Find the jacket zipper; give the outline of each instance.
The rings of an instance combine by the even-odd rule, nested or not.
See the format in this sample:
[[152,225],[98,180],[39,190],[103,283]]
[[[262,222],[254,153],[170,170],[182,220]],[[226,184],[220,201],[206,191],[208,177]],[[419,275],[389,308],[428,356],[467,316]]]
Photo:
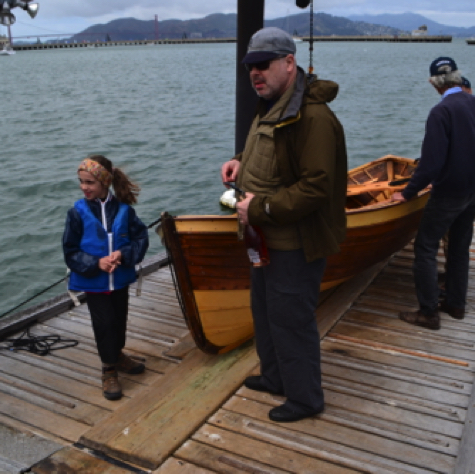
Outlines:
[[[111,255],[113,251],[113,234],[107,230],[107,221],[105,209],[106,204],[109,200],[109,195],[105,202],[100,201],[101,207],[102,224],[104,229],[106,232],[108,237],[108,241],[109,255]],[[109,290],[112,291],[114,290],[114,286],[113,273],[109,273]]]

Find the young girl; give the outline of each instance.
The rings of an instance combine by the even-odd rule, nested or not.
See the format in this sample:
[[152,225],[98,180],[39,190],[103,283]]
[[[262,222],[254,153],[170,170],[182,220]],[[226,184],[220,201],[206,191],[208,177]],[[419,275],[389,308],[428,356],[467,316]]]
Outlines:
[[[140,188],[135,184],[118,168],[113,168],[112,163],[102,155],[91,155],[80,163],[78,170],[79,185],[85,196],[68,211],[63,239],[63,249],[66,263],[71,271],[69,286],[70,290],[86,292],[95,340],[102,363],[103,395],[110,400],[121,399],[122,391],[118,378],[117,371],[133,374],[143,373],[145,367],[122,353],[125,344],[128,308],[128,286],[136,280],[135,265],[143,259],[148,246],[148,232],[146,226],[140,221],[131,205],[136,203]],[[115,197],[110,190],[111,183],[114,188]]]

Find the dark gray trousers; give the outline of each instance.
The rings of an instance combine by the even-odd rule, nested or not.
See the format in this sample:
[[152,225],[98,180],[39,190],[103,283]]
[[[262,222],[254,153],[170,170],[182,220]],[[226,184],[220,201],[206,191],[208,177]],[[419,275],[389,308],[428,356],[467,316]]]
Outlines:
[[115,290],[108,294],[104,293],[87,293],[87,303],[91,317],[93,330],[99,355],[103,364],[111,365],[115,365],[118,361],[121,352],[125,345],[126,340],[127,318],[128,314],[129,286],[118,290]]
[[320,339],[315,314],[318,301],[320,283],[325,269],[326,259],[319,259],[310,263],[306,262],[303,250],[283,251],[269,249],[270,264],[264,267],[251,269],[251,303],[254,323],[257,352],[260,359],[262,381],[271,391],[284,392],[287,398],[286,405],[300,413],[320,411],[325,403],[321,383],[320,350]]
[[425,314],[429,314],[437,310],[439,293],[437,267],[437,254],[439,247],[440,240],[448,231],[448,245],[445,282],[446,292],[446,303],[450,306],[461,309],[465,309],[469,275],[470,247],[472,240],[475,215],[475,193],[468,196],[458,198],[431,196],[425,207],[414,246],[415,257],[413,267],[416,292],[421,311]]

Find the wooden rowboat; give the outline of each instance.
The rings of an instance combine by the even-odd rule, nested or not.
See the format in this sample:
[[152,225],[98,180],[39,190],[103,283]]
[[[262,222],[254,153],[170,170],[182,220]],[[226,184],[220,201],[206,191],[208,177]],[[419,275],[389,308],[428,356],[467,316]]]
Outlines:
[[[237,240],[238,225],[236,215],[171,216],[164,212],[160,231],[169,255],[178,297],[186,320],[197,346],[206,353],[224,353],[253,337],[253,327],[250,306],[250,266],[246,250],[242,241]],[[416,166],[414,160],[390,155],[351,170],[348,174],[347,221],[347,235],[339,253],[328,258],[327,268],[322,281],[321,291],[336,286],[390,256],[409,242],[415,235],[422,212],[429,195],[429,189],[424,190],[413,200],[403,203],[389,201],[393,193],[404,188],[405,184],[396,184],[410,177]]]

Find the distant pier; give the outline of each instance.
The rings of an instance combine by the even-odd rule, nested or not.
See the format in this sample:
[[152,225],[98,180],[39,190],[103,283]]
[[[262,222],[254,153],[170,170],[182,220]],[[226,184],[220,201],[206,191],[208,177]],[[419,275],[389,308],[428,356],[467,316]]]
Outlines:
[[[383,35],[365,36],[367,35],[344,36],[331,35],[329,36],[316,36],[312,39],[317,42],[339,41],[374,42],[391,42],[414,43],[439,43],[446,42],[444,43],[452,42],[452,36],[448,35],[442,35],[430,36],[426,35],[416,36]],[[309,41],[309,37],[303,37],[302,41]]]
[[[51,43],[19,44],[13,46],[14,50],[19,51],[57,49],[98,48],[120,46],[161,45],[190,44],[236,43],[236,38],[187,38],[185,39],[136,40],[131,40],[96,42],[58,43]],[[431,43],[452,42],[452,36],[445,35],[431,36],[405,36],[389,35],[367,36],[363,35],[355,36],[340,36],[332,35],[330,36],[316,36],[312,39],[317,42],[339,41],[366,42],[391,42],[414,43]],[[302,40],[308,42],[311,38],[302,36]],[[466,40],[470,44],[475,44],[475,40]]]
[[57,43],[42,44],[38,43],[25,45],[14,45],[13,48],[17,51],[55,49],[100,48],[104,47],[125,46],[132,46],[147,45],[151,46],[155,45],[184,44],[207,43],[236,43],[236,38],[205,38],[193,38],[191,39],[173,39],[151,40],[130,40],[98,42]]

